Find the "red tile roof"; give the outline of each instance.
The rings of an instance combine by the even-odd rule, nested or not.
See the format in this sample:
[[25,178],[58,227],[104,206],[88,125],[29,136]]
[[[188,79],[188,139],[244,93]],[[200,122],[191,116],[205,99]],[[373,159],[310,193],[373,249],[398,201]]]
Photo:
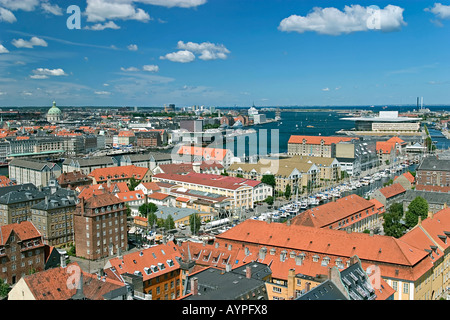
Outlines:
[[133,177],[138,180],[142,180],[145,175],[149,169],[147,168],[137,166],[133,165],[127,166],[120,166],[95,169],[88,175],[96,179],[97,183],[101,183],[105,182],[109,179],[112,181],[116,180],[125,179],[129,179]]
[[[372,215],[371,207],[375,208],[373,203],[357,195],[351,195],[332,202],[330,202],[302,212],[291,220],[291,224],[305,225],[320,228],[326,227],[336,223],[345,218],[355,214],[364,210],[369,210]],[[350,224],[354,223],[360,220],[359,218],[355,219]],[[362,219],[366,218],[366,214],[362,215]]]
[[376,150],[379,154],[381,150],[381,153],[386,154],[391,154],[392,151],[395,150],[395,143],[393,143],[385,141],[377,141],[376,144]]
[[395,264],[407,266],[413,266],[427,257],[427,253],[399,239],[393,237],[377,235],[371,235],[363,233],[348,233],[345,231],[322,228],[316,228],[298,225],[288,225],[280,223],[269,223],[250,219],[241,223],[229,230],[216,236],[216,240],[221,240],[221,242],[232,241],[276,248],[286,248],[336,256],[350,257],[356,255],[362,260],[376,261],[391,264]]
[[253,187],[261,183],[260,181],[251,180],[242,178],[210,174],[199,173],[195,173],[191,172],[191,173],[185,175],[171,174],[157,174],[152,177],[158,179],[168,180],[176,182],[192,183],[193,184],[210,186],[219,188],[235,190],[242,187],[246,187],[250,186]]
[[[124,255],[122,258],[118,257],[108,260],[113,269],[109,268],[106,271],[108,275],[113,278],[125,273],[133,274],[137,271],[141,272],[143,277],[143,282],[171,272],[180,268],[176,257],[182,257],[177,246],[171,241],[166,244],[163,244]],[[157,271],[153,271],[149,274],[144,270],[153,266],[158,267],[158,263],[164,264],[165,268],[163,269],[157,268]],[[171,267],[169,264],[169,260],[174,263]]]
[[177,152],[178,154],[183,155],[201,156],[205,159],[207,160],[218,161],[223,161],[228,151],[230,150],[226,149],[214,148],[209,148],[190,146],[181,146]]
[[393,137],[386,141],[388,142],[395,143],[393,144],[398,143],[400,145],[406,145],[406,142],[398,137],[396,136]]
[[170,197],[170,195],[158,192],[154,193],[153,193],[147,196],[149,199],[162,200],[166,199],[166,198]]
[[291,135],[289,140],[288,143],[302,144],[304,139],[305,141],[306,139],[306,144],[313,144],[320,145],[323,141],[325,145],[330,145],[334,143],[344,142],[349,141],[356,139],[356,140],[359,138],[351,137],[327,136],[315,136],[295,135]]
[[116,197],[125,202],[140,200],[145,198],[145,196],[142,190],[136,190],[134,191],[120,192],[116,194]]
[[388,199],[399,194],[406,192],[406,191],[402,185],[398,183],[393,183],[392,185],[384,187],[378,190],[385,196],[386,199]]
[[36,238],[41,237],[41,235],[32,222],[28,221],[24,221],[20,223],[16,223],[0,226],[0,245],[4,246],[13,230],[18,237],[19,237],[20,241],[23,241]]
[[153,192],[158,191],[160,191],[161,190],[157,183],[155,182],[142,182],[144,183],[140,183],[148,190],[152,190]]
[[97,275],[84,272],[77,263],[71,263],[65,268],[59,267],[50,269],[29,275],[27,275],[23,278],[36,300],[68,300],[72,298],[77,291],[74,281],[72,285],[68,285],[75,275],[82,274],[83,283],[82,286],[84,296],[90,300],[105,300],[104,295],[112,291],[125,286],[125,284],[119,281],[103,277],[102,280],[97,279]]

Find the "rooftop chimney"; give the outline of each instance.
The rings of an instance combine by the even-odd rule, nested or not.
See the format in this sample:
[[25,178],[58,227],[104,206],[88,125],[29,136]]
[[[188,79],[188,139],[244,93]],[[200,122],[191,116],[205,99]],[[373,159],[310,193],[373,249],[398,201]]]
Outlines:
[[191,293],[194,295],[198,295],[198,278],[195,277],[191,279]]
[[251,279],[252,272],[251,267],[252,266],[248,265],[246,267],[246,277],[247,279]]
[[61,268],[66,268],[66,261],[65,256],[66,255],[60,254],[60,264]]

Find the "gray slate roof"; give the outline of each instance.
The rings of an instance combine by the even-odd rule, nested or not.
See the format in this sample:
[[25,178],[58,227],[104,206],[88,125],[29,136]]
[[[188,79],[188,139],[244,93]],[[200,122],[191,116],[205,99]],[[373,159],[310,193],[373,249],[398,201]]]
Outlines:
[[233,271],[225,272],[222,270],[211,267],[189,277],[187,291],[189,293],[191,289],[190,279],[195,276],[198,280],[198,295],[191,295],[185,298],[187,300],[239,300],[242,295],[245,300],[247,294],[255,292],[255,296],[251,299],[256,299],[261,296],[267,299],[267,295],[260,290],[265,286],[264,281],[253,278],[246,278],[246,276]]
[[425,199],[428,203],[439,204],[443,204],[445,203],[450,204],[450,195],[449,193],[439,192],[425,191],[417,190],[407,190],[403,198],[404,200],[411,201],[415,199],[417,197],[421,197]]
[[416,170],[422,170],[441,171],[450,171],[450,160],[446,159],[439,159],[435,157],[425,157]]

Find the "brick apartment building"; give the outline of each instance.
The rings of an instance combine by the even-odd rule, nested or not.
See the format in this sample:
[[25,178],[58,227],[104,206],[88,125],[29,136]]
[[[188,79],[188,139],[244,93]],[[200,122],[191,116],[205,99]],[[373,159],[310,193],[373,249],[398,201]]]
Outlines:
[[425,157],[416,170],[416,184],[424,186],[433,186],[439,189],[444,192],[448,192],[448,187],[450,187],[450,160],[442,159],[435,157]]
[[22,277],[35,271],[38,272],[44,270],[45,259],[44,246],[41,235],[32,223],[28,221],[10,224],[0,227],[0,279],[4,280],[11,285],[16,283]]
[[82,198],[78,204],[73,216],[74,228],[74,236],[77,256],[93,260],[105,257],[113,254],[119,249],[123,251],[127,249],[127,219],[126,208],[123,202],[111,193],[106,192],[98,195],[95,194],[91,197],[87,199]]

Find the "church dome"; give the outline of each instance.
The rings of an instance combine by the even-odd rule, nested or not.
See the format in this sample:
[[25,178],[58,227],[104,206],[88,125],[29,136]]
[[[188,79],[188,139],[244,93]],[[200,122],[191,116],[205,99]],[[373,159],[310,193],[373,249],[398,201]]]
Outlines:
[[57,106],[56,108],[56,102],[53,102],[53,106],[49,109],[48,114],[49,115],[61,115],[62,112],[61,111]]

